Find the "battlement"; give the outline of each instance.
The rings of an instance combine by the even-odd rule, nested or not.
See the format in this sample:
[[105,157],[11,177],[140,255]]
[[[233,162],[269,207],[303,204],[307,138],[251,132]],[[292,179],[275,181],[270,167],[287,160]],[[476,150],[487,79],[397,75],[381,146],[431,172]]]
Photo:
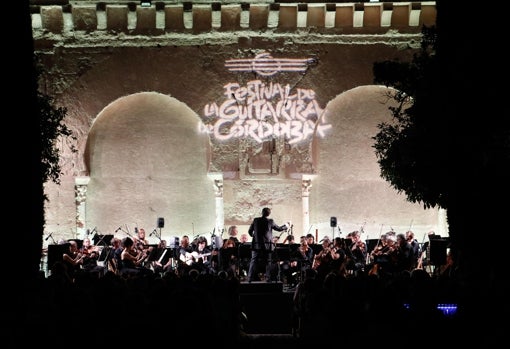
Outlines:
[[269,3],[262,1],[247,3],[189,2],[149,1],[148,6],[142,6],[140,2],[114,1],[103,2],[89,1],[56,1],[32,0],[31,11],[34,40],[74,41],[81,36],[83,41],[86,36],[92,39],[94,34],[117,36],[121,34],[128,36],[149,36],[154,37],[177,33],[195,35],[215,33],[230,35],[234,32],[251,32],[261,35],[304,33],[340,35],[357,34],[384,34],[389,31],[405,34],[417,34],[421,32],[421,27],[435,25],[436,17],[436,2],[383,2],[295,3]]

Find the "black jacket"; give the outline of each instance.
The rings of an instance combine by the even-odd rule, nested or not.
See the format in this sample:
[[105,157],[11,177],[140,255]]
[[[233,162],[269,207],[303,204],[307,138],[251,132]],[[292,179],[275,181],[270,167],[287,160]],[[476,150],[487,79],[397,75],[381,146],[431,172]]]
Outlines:
[[274,245],[272,242],[273,235],[271,230],[282,231],[287,229],[286,225],[279,226],[274,223],[273,219],[265,217],[258,217],[253,220],[250,226],[248,232],[252,239],[251,245],[253,250],[265,250],[274,251]]

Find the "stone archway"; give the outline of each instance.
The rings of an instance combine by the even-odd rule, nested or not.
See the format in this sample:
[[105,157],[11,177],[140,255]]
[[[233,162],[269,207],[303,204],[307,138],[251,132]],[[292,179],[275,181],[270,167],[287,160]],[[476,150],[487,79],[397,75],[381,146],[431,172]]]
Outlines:
[[143,92],[123,97],[114,101],[99,113],[89,133],[85,153],[85,161],[90,177],[87,191],[86,214],[86,226],[96,226],[99,232],[111,234],[119,227],[127,228],[144,227],[148,233],[157,226],[158,217],[166,218],[163,234],[191,234],[194,230],[202,232],[211,230],[215,223],[215,196],[213,182],[207,175],[211,154],[209,136],[199,132],[200,117],[183,103],[169,96],[154,92]]
[[312,148],[314,172],[316,176],[310,196],[311,220],[317,224],[329,225],[330,217],[337,216],[339,225],[346,233],[364,226],[364,230],[370,238],[377,238],[381,231],[393,229],[398,232],[404,232],[412,227],[418,239],[431,230],[441,230],[444,218],[437,209],[424,210],[422,205],[408,202],[404,194],[400,194],[380,177],[380,172],[373,146],[373,137],[378,131],[377,124],[391,121],[391,114],[388,108],[391,101],[389,97],[390,89],[382,86],[369,85],[357,87],[339,95],[327,104],[323,117],[332,127],[326,138],[314,137]]

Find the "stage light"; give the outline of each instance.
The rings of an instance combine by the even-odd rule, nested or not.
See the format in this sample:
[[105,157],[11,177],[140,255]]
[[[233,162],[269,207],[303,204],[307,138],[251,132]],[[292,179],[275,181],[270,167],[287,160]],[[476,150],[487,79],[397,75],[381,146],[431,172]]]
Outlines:
[[140,2],[140,6],[143,7],[151,7],[151,0],[141,0]]

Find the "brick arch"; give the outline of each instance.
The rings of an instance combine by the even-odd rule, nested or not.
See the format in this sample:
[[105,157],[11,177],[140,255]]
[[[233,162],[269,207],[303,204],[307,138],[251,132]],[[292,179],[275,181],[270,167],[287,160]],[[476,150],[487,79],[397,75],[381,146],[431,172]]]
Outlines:
[[[209,135],[199,132],[200,118],[185,104],[169,96],[154,92],[142,92],[119,98],[111,103],[98,114],[89,132],[85,152],[85,161],[90,177],[87,194],[87,220],[89,226],[97,226],[102,231],[110,231],[122,224],[143,226],[147,229],[154,227],[157,217],[167,217],[167,221],[176,229],[190,228],[193,221],[197,228],[209,229],[214,222],[214,208],[215,200],[213,186],[207,176],[211,155]],[[190,207],[196,213],[196,217],[189,217]],[[213,216],[208,217],[210,211]]]

